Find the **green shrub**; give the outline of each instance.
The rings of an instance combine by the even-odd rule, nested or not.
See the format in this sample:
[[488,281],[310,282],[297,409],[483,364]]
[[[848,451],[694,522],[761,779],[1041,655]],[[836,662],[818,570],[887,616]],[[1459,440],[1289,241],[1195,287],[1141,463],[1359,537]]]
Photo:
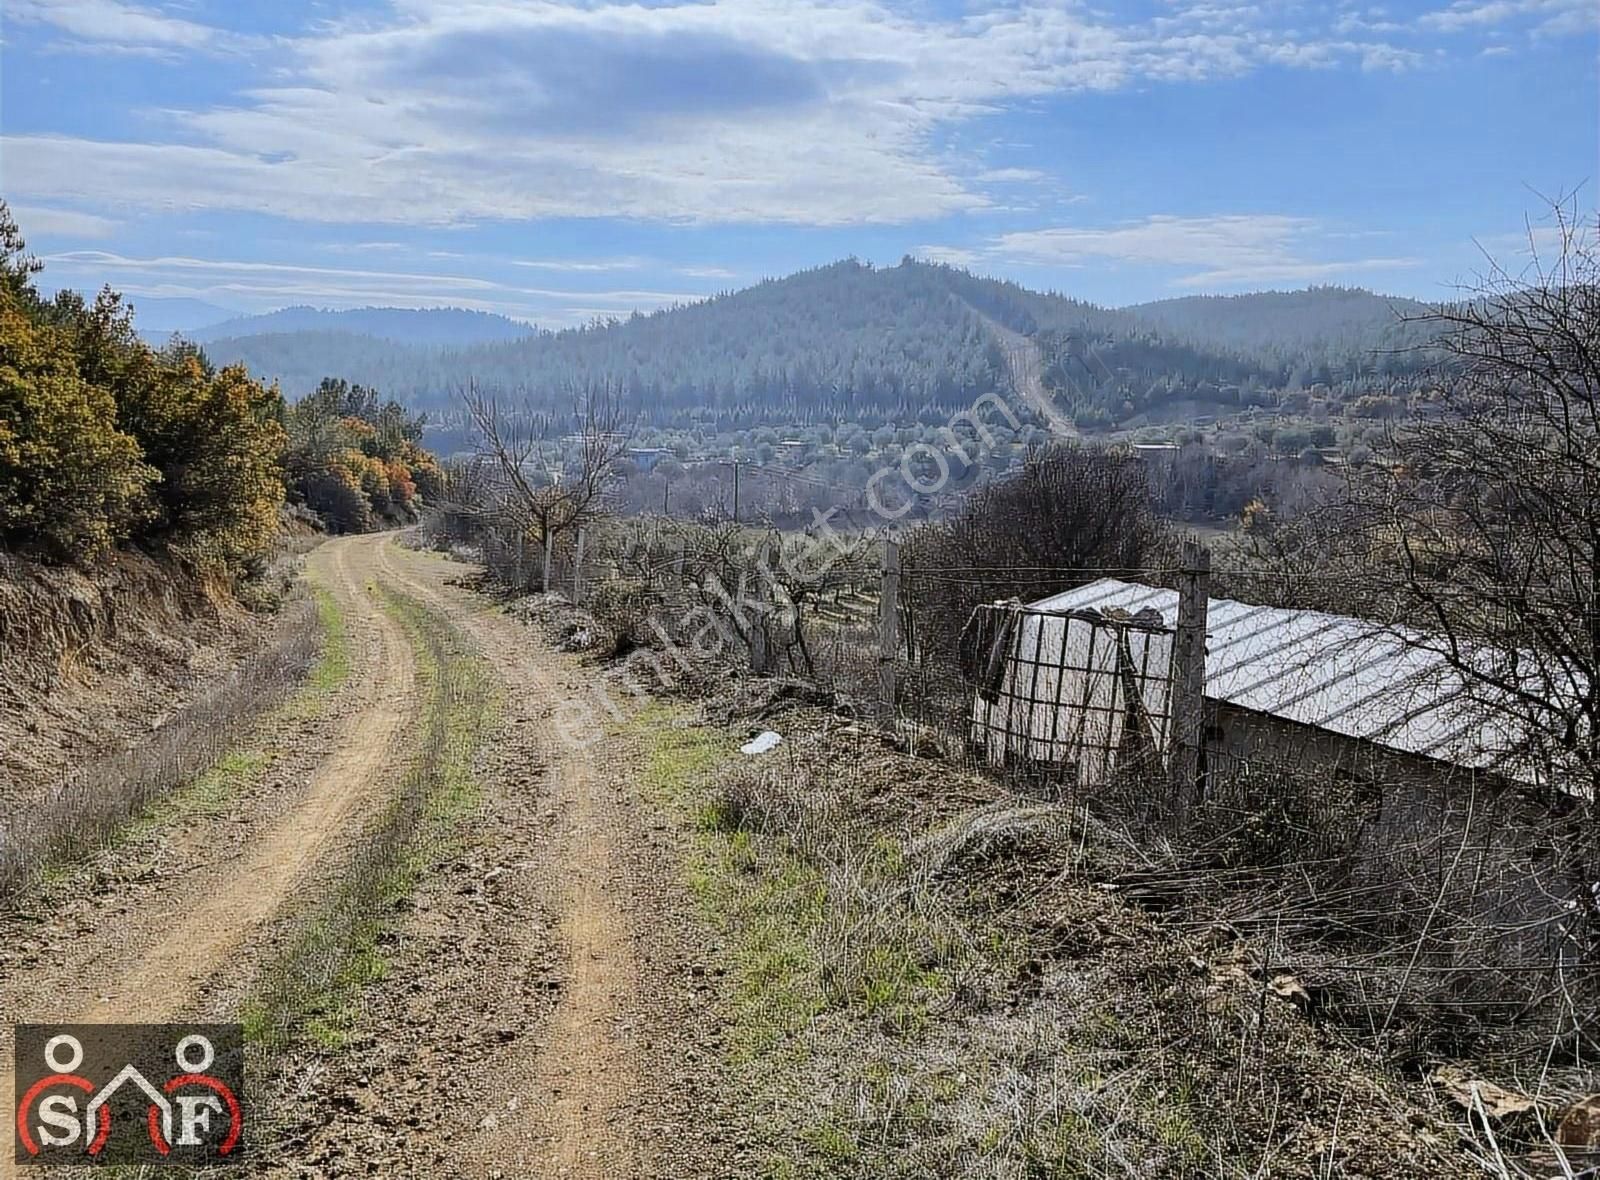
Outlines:
[[37,550],[61,560],[86,560],[126,538],[149,514],[148,490],[159,474],[141,460],[139,442],[116,427],[115,403],[109,390],[81,380],[69,342],[58,330],[32,322],[14,293],[0,289],[0,544]]
[[417,498],[441,496],[445,482],[435,459],[418,445],[424,423],[393,401],[380,404],[377,391],[331,379],[290,412],[276,387],[264,386],[239,365],[216,371],[199,348],[180,342],[157,352],[141,340],[121,296],[106,288],[91,303],[69,289],[46,301],[32,284],[41,264],[30,256],[4,202],[0,200],[0,545],[80,563],[125,540],[165,545],[212,569],[234,574],[255,571],[276,543],[280,509],[289,490],[340,532],[366,531],[379,522],[415,519]]

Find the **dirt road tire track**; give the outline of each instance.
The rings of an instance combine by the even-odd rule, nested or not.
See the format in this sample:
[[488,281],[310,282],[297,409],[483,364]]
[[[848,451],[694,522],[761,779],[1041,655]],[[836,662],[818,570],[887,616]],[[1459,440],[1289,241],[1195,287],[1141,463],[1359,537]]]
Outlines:
[[[612,719],[600,708],[577,722],[573,701],[587,697],[601,670],[552,650],[537,632],[464,585],[474,568],[392,546],[379,559],[381,581],[449,619],[472,639],[499,676],[508,701],[501,729],[486,742],[483,813],[474,821],[475,850],[424,885],[386,996],[376,996],[371,1052],[386,1057],[382,1065],[346,1063],[326,1098],[372,1124],[320,1136],[310,1166],[334,1174],[349,1166],[351,1141],[380,1153],[386,1174],[595,1179],[747,1175],[726,1110],[735,1103],[720,1080],[720,1001],[715,939],[700,925],[684,884],[678,837],[637,794],[637,752],[608,730]],[[457,1002],[447,1011],[430,1010],[417,996],[453,992]],[[558,740],[553,720],[559,710],[565,731],[580,730],[582,745]],[[475,982],[469,995],[456,989],[463,974]],[[440,946],[450,945],[455,957],[441,962]],[[439,937],[441,923],[454,933],[454,943]]]
[[[10,1025],[31,1020],[158,1021],[189,1012],[224,1018],[248,978],[263,925],[360,824],[360,815],[382,799],[394,779],[408,722],[416,708],[412,652],[400,625],[383,612],[366,588],[380,537],[332,540],[310,555],[314,576],[334,595],[347,621],[355,662],[350,684],[331,707],[335,712],[325,752],[302,783],[283,782],[277,799],[257,799],[253,813],[198,818],[189,829],[162,834],[192,857],[214,855],[216,848],[234,845],[238,852],[162,876],[152,888],[117,896],[117,889],[96,886],[101,904],[72,916],[73,929],[40,939],[40,925],[50,930],[48,914],[12,914],[0,918],[0,936],[18,933],[6,946],[45,947],[0,959],[0,1109],[11,1109]],[[75,877],[93,885],[97,874],[80,869]]]
[[370,598],[363,582],[363,571],[376,542],[371,538],[333,541],[318,554],[326,558],[341,606],[376,631],[376,649],[357,685],[357,706],[345,723],[330,754],[316,770],[296,808],[260,836],[236,870],[185,907],[182,928],[147,951],[136,969],[119,980],[109,998],[91,1007],[82,1018],[109,1021],[155,1020],[179,1010],[197,986],[280,907],[292,888],[328,849],[359,823],[358,810],[382,797],[394,779],[394,751],[414,710],[415,664],[402,627]]
[[[619,1124],[619,1111],[639,1089],[637,1055],[629,1038],[617,1035],[624,1008],[636,1008],[640,982],[631,917],[621,908],[616,888],[615,815],[602,815],[594,763],[604,737],[599,716],[589,716],[577,728],[582,747],[546,739],[543,758],[555,821],[544,837],[540,869],[544,888],[560,892],[553,902],[565,955],[564,986],[540,1050],[506,1055],[500,1066],[503,1086],[524,1097],[522,1118],[496,1119],[467,1143],[465,1165],[480,1176],[532,1168],[537,1176],[602,1177],[637,1175],[635,1137]],[[546,717],[577,688],[571,672],[527,630],[441,578],[430,578],[429,559],[390,548],[379,557],[383,578],[445,614],[472,636],[507,682],[538,703],[538,712]]]

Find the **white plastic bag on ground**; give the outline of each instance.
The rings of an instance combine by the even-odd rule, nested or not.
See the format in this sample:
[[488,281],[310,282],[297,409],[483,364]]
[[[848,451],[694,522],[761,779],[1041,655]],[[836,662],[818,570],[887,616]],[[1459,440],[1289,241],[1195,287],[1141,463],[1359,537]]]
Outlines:
[[781,743],[782,739],[780,735],[774,731],[768,730],[763,732],[740,748],[743,755],[758,755],[768,752]]

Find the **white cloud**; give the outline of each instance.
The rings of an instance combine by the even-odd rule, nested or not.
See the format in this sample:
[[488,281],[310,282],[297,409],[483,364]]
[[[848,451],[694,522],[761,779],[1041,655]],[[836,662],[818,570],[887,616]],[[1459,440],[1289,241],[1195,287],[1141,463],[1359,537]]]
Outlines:
[[26,238],[41,235],[51,237],[85,239],[103,239],[111,236],[119,229],[119,223],[111,219],[75,210],[24,205],[10,205],[10,212]]
[[1476,241],[1488,264],[1515,273],[1531,265],[1536,268],[1556,265],[1569,250],[1581,252],[1595,248],[1596,232],[1593,228],[1600,213],[1592,209],[1579,213],[1576,201],[1562,206],[1566,225],[1552,224],[1553,218],[1547,217],[1539,224],[1530,224],[1520,233],[1500,233],[1481,236]]
[[338,254],[398,253],[406,251],[408,247],[404,243],[392,241],[360,241],[356,242],[331,243],[323,247],[328,252]]
[[1566,36],[1592,32],[1600,27],[1600,7],[1591,0],[1456,0],[1448,6],[1422,15],[1417,22],[1421,27],[1447,33],[1462,33],[1477,30],[1486,30],[1513,24],[1525,25],[1536,36]]
[[[1278,214],[1197,217],[1156,216],[1108,227],[1057,227],[1004,234],[992,240],[981,254],[984,258],[1042,266],[1073,267],[1095,260],[1188,271],[1173,280],[1177,286],[1223,285],[1274,282],[1303,282],[1355,272],[1416,266],[1418,260],[1400,257],[1316,258],[1317,246],[1341,238],[1312,219]],[[924,248],[923,256],[938,257],[937,248]],[[965,252],[945,251],[958,257]]]
[[957,247],[933,245],[919,246],[913,253],[916,257],[929,262],[946,264],[963,268],[970,268],[976,265],[984,258],[980,251]]
[[[11,187],[37,200],[84,199],[109,208],[246,210],[303,221],[456,224],[479,220],[617,216],[688,222],[794,222],[819,225],[908,222],[992,206],[984,185],[1034,179],[1025,168],[967,172],[939,141],[951,126],[1043,95],[1242,74],[1263,66],[1405,68],[1417,60],[1412,50],[1320,32],[1277,29],[1250,6],[1193,5],[1150,20],[1117,22],[1088,8],[1021,1],[945,19],[909,14],[873,0],[673,0],[657,5],[549,0],[394,0],[392,10],[276,42],[249,73],[259,85],[218,106],[163,114],[173,133],[161,142],[118,143],[40,133],[5,140]],[[109,42],[204,48],[216,44],[217,31],[159,12],[104,0],[23,0],[32,18]]]
[[1457,31],[1469,28],[1496,25],[1517,14],[1522,6],[1509,0],[1490,0],[1486,3],[1475,0],[1460,0],[1447,8],[1423,15],[1418,22],[1424,26],[1447,31]]
[[642,260],[634,258],[574,260],[548,259],[529,260],[525,259],[512,259],[510,264],[522,268],[563,273],[600,273],[639,269],[643,264]]
[[1403,49],[1385,45],[1372,45],[1364,48],[1361,57],[1361,69],[1369,72],[1386,71],[1399,73],[1420,66],[1424,60],[1422,54],[1416,51]]
[[1209,271],[1184,276],[1174,281],[1176,286],[1188,287],[1242,285],[1258,285],[1266,283],[1305,283],[1365,272],[1411,268],[1420,264],[1421,259],[1406,257],[1368,257],[1354,259],[1320,262],[1298,259],[1286,259],[1280,262],[1251,262],[1233,266],[1222,266]]
[[158,8],[128,4],[117,0],[7,0],[7,14],[15,21],[48,25],[68,34],[80,47],[127,52],[152,51],[192,51],[244,46],[253,40],[166,13]]
[[130,295],[192,298],[261,310],[299,301],[336,308],[375,305],[410,307],[462,307],[490,311],[549,324],[582,323],[599,308],[612,315],[700,300],[705,293],[639,289],[577,290],[523,286],[480,277],[444,273],[343,268],[178,256],[136,258],[105,251],[81,250],[45,255],[51,278],[66,285],[100,282],[106,274],[117,274],[116,287]]
[[1035,169],[1017,167],[986,168],[976,175],[977,181],[989,183],[1029,183],[1047,180],[1049,176],[1045,172]]

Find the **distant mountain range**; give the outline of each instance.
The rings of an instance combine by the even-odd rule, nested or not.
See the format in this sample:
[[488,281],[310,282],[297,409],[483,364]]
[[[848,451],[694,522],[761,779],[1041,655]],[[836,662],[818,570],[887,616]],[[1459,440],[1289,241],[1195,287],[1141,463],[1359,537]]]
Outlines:
[[338,334],[364,336],[417,348],[456,347],[519,339],[537,331],[531,325],[492,313],[456,308],[416,309],[369,307],[340,310],[319,309],[307,306],[293,306],[265,314],[227,319],[184,334],[198,344],[234,338],[301,333]]
[[218,363],[240,362],[298,395],[329,375],[373,385],[424,409],[444,409],[468,380],[557,404],[571,399],[573,389],[608,381],[652,421],[685,423],[710,418],[735,422],[828,420],[868,414],[887,420],[947,415],[983,393],[1013,388],[1018,364],[1036,366],[1055,399],[1070,411],[1115,421],[1151,411],[1159,402],[1248,400],[1263,391],[1322,382],[1360,393],[1420,369],[1429,330],[1410,321],[1425,305],[1357,289],[1333,287],[1222,297],[1196,296],[1112,309],[908,258],[896,267],[875,268],[851,259],[706,300],[581,329],[544,333],[503,317],[459,309],[322,311],[301,307],[225,321],[188,334]]
[[[200,327],[225,320],[237,314],[227,309],[201,300],[182,297],[141,296],[127,296],[136,314],[136,322],[141,335],[150,343],[159,344],[175,333],[187,334]],[[87,298],[93,299],[95,291],[83,292]],[[53,290],[45,285],[44,289],[48,294]]]

